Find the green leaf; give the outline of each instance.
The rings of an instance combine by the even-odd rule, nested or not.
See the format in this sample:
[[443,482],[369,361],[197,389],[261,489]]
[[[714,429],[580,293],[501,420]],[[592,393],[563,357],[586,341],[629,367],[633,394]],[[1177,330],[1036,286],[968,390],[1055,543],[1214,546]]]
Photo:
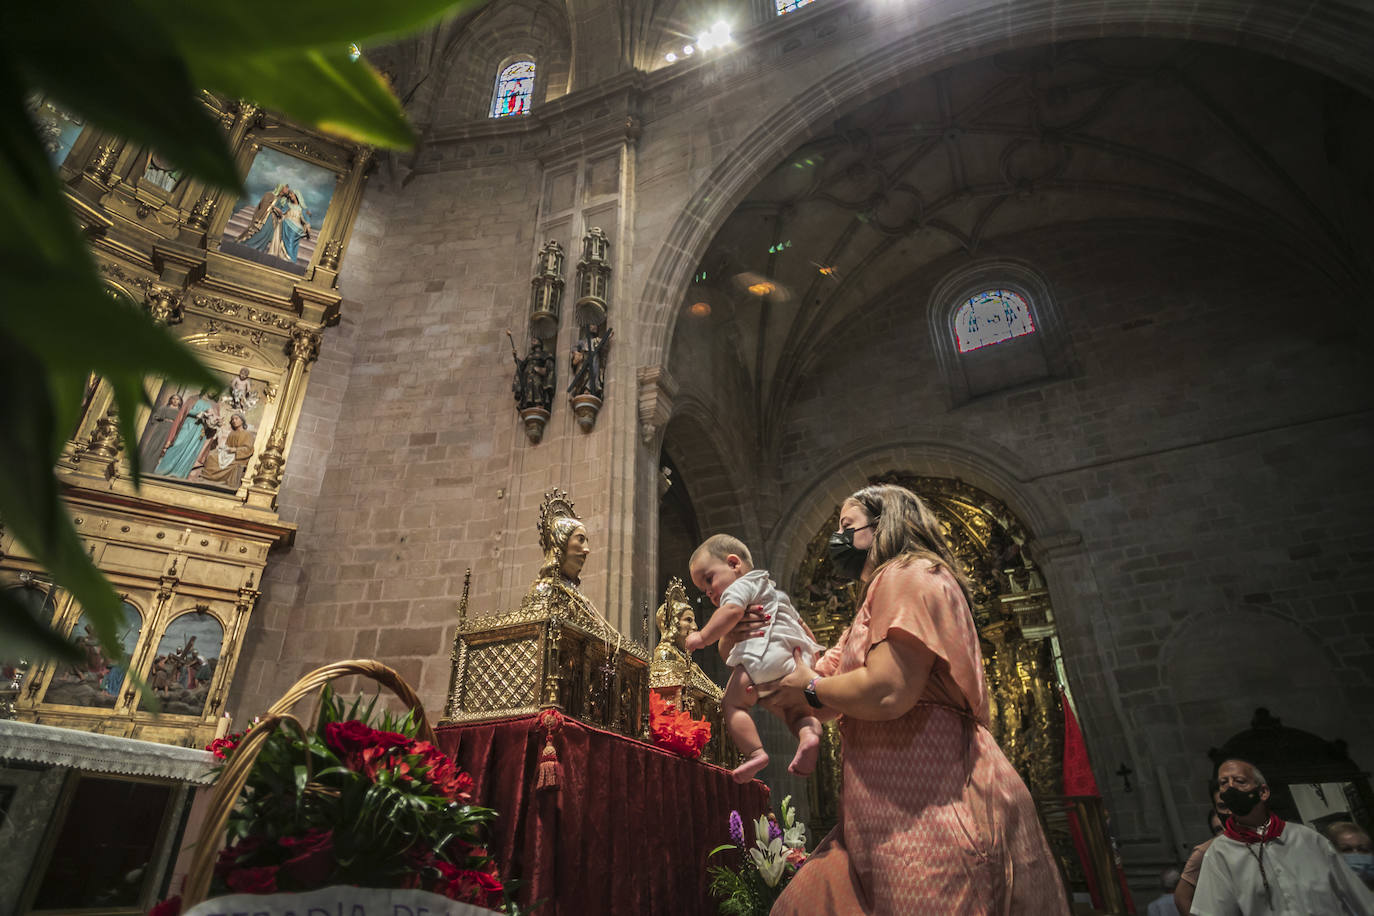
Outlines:
[[81,663],[85,657],[84,653],[70,641],[59,636],[50,626],[50,621],[36,619],[26,604],[15,599],[8,590],[0,591],[0,637],[4,644],[4,656],[11,661],[18,657],[35,658],[50,658],[73,663]]
[[219,55],[199,55],[192,60],[193,74],[202,84],[235,97],[249,99],[259,105],[287,113],[293,119],[356,142],[392,148],[410,148],[416,140],[398,102],[377,71],[363,60],[350,61],[346,45],[327,50],[287,51],[236,58]]
[[[24,89],[13,72],[0,61],[0,256],[4,270],[28,266],[34,261],[44,264],[63,264],[94,275],[88,250],[72,219],[55,174],[37,137],[24,105]],[[12,304],[26,300],[10,297]],[[17,307],[2,311],[19,311]]]
[[283,4],[274,0],[235,0],[230,4],[188,3],[183,0],[134,0],[139,5],[164,23],[189,56],[238,56],[263,52],[297,50],[397,35],[416,30],[448,13],[456,14],[481,8],[483,2],[444,0],[336,0],[325,10],[313,4]]
[[52,434],[54,439],[50,446],[53,456],[57,455],[65,441],[74,436],[80,420],[83,400],[91,373],[69,370],[50,369],[48,376],[48,385],[50,389],[54,414]]
[[[221,129],[198,98],[199,90],[164,23],[133,4],[102,2],[98,0],[68,0],[62,3],[0,3],[0,35],[8,60],[37,87],[56,98],[65,107],[80,112],[94,124],[135,143],[150,145],[183,169],[215,185],[237,190],[241,180]],[[34,36],[60,36],[60,43],[32,40]]]
[[142,472],[140,450],[137,446],[138,440],[134,422],[138,409],[149,402],[143,385],[142,376],[134,373],[123,373],[109,376],[115,398],[116,412],[120,434],[124,444],[123,453],[128,460],[133,481],[137,487]]
[[[51,366],[71,371],[94,371],[107,378],[124,374],[154,375],[217,389],[221,383],[188,348],[125,297],[115,298],[100,285],[92,270],[89,275],[56,266],[6,263],[6,289],[17,301],[45,302],[45,309],[14,308],[0,309],[0,328],[22,341]],[[53,334],[54,314],[60,314],[62,326],[80,328],[82,333]]]

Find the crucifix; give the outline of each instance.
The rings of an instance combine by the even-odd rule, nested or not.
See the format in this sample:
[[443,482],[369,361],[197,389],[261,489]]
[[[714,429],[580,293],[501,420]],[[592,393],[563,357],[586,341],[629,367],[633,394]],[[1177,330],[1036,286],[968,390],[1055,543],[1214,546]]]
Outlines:
[[1123,779],[1124,787],[1124,791],[1128,793],[1132,792],[1132,785],[1130,780],[1130,776],[1134,771],[1127,766],[1123,761],[1115,774],[1119,776]]

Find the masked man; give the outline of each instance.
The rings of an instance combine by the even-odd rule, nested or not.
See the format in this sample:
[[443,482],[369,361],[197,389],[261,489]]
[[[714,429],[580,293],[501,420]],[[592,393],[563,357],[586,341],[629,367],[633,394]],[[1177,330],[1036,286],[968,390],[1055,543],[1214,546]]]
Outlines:
[[1221,802],[1232,812],[1221,836],[1217,837],[1205,854],[1192,909],[1194,916],[1308,916],[1319,914],[1374,916],[1374,897],[1321,834],[1301,825],[1286,823],[1267,809],[1270,792],[1262,774],[1252,764],[1241,760],[1227,760],[1218,769]]

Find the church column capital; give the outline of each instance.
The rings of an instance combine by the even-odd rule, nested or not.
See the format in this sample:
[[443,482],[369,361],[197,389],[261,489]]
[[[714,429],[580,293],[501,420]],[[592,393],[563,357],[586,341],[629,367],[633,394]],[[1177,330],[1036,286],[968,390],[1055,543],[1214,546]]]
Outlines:
[[641,442],[648,447],[653,446],[656,439],[660,439],[663,430],[672,414],[673,401],[678,391],[678,384],[663,366],[640,367],[637,372],[638,386],[638,412]]

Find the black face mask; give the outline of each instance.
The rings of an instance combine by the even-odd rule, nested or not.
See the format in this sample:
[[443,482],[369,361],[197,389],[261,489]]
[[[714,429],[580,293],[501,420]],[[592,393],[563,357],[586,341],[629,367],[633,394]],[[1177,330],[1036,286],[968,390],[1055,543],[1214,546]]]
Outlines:
[[846,528],[838,533],[833,533],[829,536],[827,545],[830,558],[836,575],[846,580],[858,579],[861,574],[868,556],[869,550],[857,548],[854,543],[854,535],[859,531],[873,527],[873,523],[857,528]]
[[1235,814],[1242,817],[1248,815],[1261,801],[1261,789],[1257,788],[1249,791],[1244,791],[1231,786],[1219,794],[1221,802]]

